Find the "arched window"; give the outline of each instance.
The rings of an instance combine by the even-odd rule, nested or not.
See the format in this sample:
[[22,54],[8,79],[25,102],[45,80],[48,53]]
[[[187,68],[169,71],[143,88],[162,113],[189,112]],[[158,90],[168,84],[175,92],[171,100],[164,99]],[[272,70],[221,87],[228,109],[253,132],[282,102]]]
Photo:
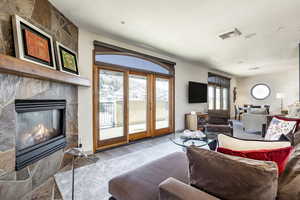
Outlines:
[[160,64],[154,61],[153,61],[132,55],[122,54],[96,54],[95,57],[95,61],[98,62],[106,63],[110,64],[117,65],[120,67],[132,68],[133,69],[147,71],[162,74],[169,75],[173,74],[172,73],[168,68],[163,66],[163,64]]

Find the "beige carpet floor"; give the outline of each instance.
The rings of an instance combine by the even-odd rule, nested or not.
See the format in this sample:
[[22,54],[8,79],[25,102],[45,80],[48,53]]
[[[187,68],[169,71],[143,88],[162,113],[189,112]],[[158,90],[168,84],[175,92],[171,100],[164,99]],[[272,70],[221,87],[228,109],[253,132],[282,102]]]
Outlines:
[[[123,173],[134,169],[144,164],[157,159],[174,152],[178,151],[182,151],[182,148],[172,143],[169,139],[172,136],[165,136],[142,141],[132,144],[112,149],[95,154],[98,159],[96,163],[91,164],[77,168],[75,172],[75,200],[107,200],[110,196],[108,192],[108,181],[112,178]],[[66,170],[68,171],[61,172],[55,175],[56,182],[64,200],[71,200],[71,170]],[[247,139],[262,139],[260,135],[256,133],[245,133],[242,128],[242,124],[238,121],[234,121],[234,136],[237,137]]]

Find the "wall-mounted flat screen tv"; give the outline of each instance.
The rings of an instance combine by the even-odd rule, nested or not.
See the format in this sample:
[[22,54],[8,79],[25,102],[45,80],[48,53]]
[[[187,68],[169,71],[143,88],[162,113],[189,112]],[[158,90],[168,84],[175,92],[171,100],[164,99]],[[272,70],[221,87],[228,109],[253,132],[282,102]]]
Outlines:
[[206,103],[207,101],[207,84],[196,82],[191,82],[190,80],[188,88],[189,102],[190,103]]

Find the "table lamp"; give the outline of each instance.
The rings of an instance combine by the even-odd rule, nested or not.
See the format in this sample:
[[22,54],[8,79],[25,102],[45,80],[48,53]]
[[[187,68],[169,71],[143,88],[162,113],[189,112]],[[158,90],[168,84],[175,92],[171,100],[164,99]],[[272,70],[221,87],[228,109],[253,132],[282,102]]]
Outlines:
[[282,93],[276,93],[276,98],[281,100],[281,113],[283,110],[283,100],[285,95]]

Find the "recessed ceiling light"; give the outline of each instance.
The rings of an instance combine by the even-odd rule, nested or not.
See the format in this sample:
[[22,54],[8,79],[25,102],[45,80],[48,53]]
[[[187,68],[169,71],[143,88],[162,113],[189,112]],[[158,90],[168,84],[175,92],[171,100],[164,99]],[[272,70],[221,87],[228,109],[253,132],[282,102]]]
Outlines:
[[249,68],[249,70],[257,70],[261,68],[259,67],[251,67],[253,68]]
[[122,21],[119,23],[124,24],[125,24],[125,21]]

